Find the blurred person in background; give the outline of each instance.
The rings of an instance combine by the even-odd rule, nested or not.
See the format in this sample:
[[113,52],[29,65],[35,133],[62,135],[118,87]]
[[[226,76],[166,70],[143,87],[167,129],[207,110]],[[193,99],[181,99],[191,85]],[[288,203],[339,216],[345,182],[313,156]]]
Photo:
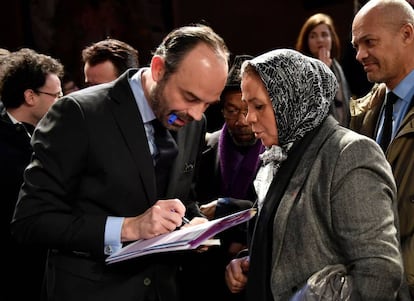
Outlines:
[[333,20],[329,15],[321,13],[317,13],[308,18],[303,25],[298,36],[295,48],[303,54],[317,58],[324,62],[334,73],[338,82],[339,87],[332,104],[330,112],[339,122],[343,126],[348,127],[350,115],[349,104],[351,94],[347,80],[339,61],[341,57],[341,48],[340,41],[335,28]]
[[[2,202],[3,206],[2,215],[3,242],[5,247],[8,265],[4,265],[3,270],[6,276],[6,285],[4,285],[2,295],[7,296],[12,296],[13,300],[26,300],[29,295],[31,300],[39,300],[45,267],[46,249],[35,246],[30,247],[17,244],[10,234],[10,224],[18,196],[19,190],[23,182],[23,174],[25,167],[29,164],[32,153],[32,147],[30,141],[34,128],[52,105],[62,94],[61,81],[64,71],[63,65],[57,60],[49,56],[38,53],[30,49],[24,48],[9,54],[2,64],[2,71],[0,77],[0,91],[3,107],[0,113],[0,188]],[[20,284],[20,289],[15,289],[16,284]]]
[[[246,122],[247,104],[241,100],[240,77],[240,67],[244,60],[251,59],[251,55],[236,55],[228,75],[226,85],[220,97],[220,106],[225,122],[221,129],[214,132],[206,134],[206,146],[201,156],[195,188],[197,199],[202,213],[210,220],[218,218],[253,206],[256,196],[253,185],[253,181],[260,163],[259,155],[265,149],[260,140],[255,137],[250,125]],[[199,301],[218,300],[243,300],[243,294],[232,294],[228,289],[224,280],[225,267],[239,252],[247,247],[247,231],[248,223],[243,223],[221,233],[217,237],[220,241],[220,246],[214,246],[205,252],[189,254],[183,270],[183,284],[185,288],[186,300],[193,300],[196,293]],[[209,289],[205,289],[208,282]]]
[[139,64],[138,51],[130,45],[122,41],[113,38],[109,38],[97,42],[87,47],[82,50],[82,59],[84,66],[84,71],[85,85],[89,86],[109,82],[117,78],[129,68],[138,68]]

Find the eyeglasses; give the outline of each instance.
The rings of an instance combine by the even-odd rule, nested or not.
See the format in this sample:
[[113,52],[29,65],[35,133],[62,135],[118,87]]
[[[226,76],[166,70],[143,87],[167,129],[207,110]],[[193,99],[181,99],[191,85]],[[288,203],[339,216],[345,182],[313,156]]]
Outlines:
[[62,91],[60,91],[56,93],[52,93],[36,90],[35,91],[36,93],[48,95],[54,98],[61,98],[63,95]]
[[233,108],[223,108],[223,113],[224,117],[231,120],[238,119],[242,113],[243,117],[246,117],[247,113],[249,112],[245,110],[243,111],[239,109]]

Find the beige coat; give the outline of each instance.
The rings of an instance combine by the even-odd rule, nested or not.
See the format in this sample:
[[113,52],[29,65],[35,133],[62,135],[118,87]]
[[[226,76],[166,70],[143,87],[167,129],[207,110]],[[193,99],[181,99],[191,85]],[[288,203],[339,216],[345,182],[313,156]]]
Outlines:
[[[414,107],[412,106],[409,110],[397,132],[396,136],[387,149],[386,156],[392,167],[398,190],[398,208],[401,240],[404,264],[407,276],[408,283],[412,298],[414,298]],[[385,95],[385,84],[376,84],[369,94],[360,99],[352,100],[350,104],[351,116],[350,128],[360,133],[373,138],[375,134],[377,125],[378,118]]]

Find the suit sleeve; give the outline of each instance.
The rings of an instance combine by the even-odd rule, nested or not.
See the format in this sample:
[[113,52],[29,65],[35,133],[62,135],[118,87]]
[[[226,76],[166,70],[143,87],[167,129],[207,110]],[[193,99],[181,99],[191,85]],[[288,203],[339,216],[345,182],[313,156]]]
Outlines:
[[12,222],[12,234],[20,243],[45,245],[61,249],[75,250],[83,252],[90,252],[102,250],[104,245],[103,238],[106,215],[86,215],[76,208],[80,201],[70,192],[78,190],[79,180],[87,159],[86,151],[88,147],[88,139],[83,113],[79,104],[68,96],[55,103],[40,122],[32,138],[32,143],[34,154],[31,162],[25,171],[25,181],[22,187]]

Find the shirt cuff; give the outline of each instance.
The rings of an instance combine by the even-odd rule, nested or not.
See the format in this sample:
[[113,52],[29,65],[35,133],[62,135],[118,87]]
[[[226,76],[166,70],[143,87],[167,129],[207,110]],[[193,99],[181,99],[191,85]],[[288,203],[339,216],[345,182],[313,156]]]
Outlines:
[[105,255],[110,255],[114,253],[122,248],[121,238],[121,234],[122,226],[124,219],[123,217],[115,217],[109,216],[106,221],[105,229],[104,252]]

